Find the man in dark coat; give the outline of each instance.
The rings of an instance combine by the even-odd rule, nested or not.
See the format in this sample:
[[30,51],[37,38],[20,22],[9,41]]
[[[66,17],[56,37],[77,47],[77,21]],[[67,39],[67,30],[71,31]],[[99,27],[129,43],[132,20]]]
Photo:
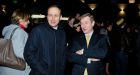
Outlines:
[[[74,39],[74,41],[73,41],[71,49],[70,49],[72,53],[71,54],[69,58],[69,60],[75,63],[75,64],[72,71],[72,75],[104,75],[105,71],[104,73],[104,67],[103,62],[102,62],[106,55],[107,51],[107,41],[106,36],[98,34],[97,32],[93,30],[94,25],[95,23],[94,19],[92,15],[88,13],[87,13],[83,15],[82,15],[80,19],[81,27],[83,31],[83,34],[82,34]],[[87,36],[88,34],[90,39],[88,43]]]
[[49,22],[40,25],[34,28],[31,32],[28,39],[27,43],[25,47],[24,55],[25,59],[30,67],[31,67],[31,70],[30,75],[64,75],[65,62],[65,58],[66,40],[65,33],[63,29],[60,25],[59,22],[60,22],[61,12],[60,8],[57,8],[59,7],[55,5],[48,7],[47,17],[47,21]]

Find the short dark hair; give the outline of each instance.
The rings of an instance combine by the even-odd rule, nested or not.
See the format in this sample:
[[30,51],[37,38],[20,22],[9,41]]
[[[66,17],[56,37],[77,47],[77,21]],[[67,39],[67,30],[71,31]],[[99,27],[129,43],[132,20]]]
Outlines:
[[95,21],[94,18],[94,16],[89,13],[84,13],[86,14],[81,15],[80,20],[83,18],[88,16],[89,17],[90,17],[91,22],[94,21]]
[[59,9],[60,10],[60,14],[62,14],[62,12],[61,8],[57,5],[52,5],[48,7],[47,14],[48,16],[48,11],[49,9],[54,7]]

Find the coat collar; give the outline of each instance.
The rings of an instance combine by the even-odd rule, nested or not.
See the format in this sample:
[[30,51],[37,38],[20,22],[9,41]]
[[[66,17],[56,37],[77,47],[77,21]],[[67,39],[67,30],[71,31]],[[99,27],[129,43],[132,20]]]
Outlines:
[[52,28],[47,21],[44,26],[50,29],[55,31],[56,30],[62,30],[63,28],[60,22],[58,25],[58,28],[56,29]]

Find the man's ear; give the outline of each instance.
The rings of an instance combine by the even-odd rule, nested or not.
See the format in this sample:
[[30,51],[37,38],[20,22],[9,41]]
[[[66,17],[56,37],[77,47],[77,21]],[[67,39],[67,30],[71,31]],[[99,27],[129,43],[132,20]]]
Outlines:
[[95,24],[95,21],[92,21],[92,26],[96,25]]
[[60,17],[60,20],[62,20],[62,14]]

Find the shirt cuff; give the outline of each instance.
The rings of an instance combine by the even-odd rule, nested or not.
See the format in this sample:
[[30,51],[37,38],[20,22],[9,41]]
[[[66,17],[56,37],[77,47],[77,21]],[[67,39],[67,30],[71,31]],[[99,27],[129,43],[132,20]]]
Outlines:
[[91,63],[91,59],[89,58],[88,57],[87,64],[90,64]]

